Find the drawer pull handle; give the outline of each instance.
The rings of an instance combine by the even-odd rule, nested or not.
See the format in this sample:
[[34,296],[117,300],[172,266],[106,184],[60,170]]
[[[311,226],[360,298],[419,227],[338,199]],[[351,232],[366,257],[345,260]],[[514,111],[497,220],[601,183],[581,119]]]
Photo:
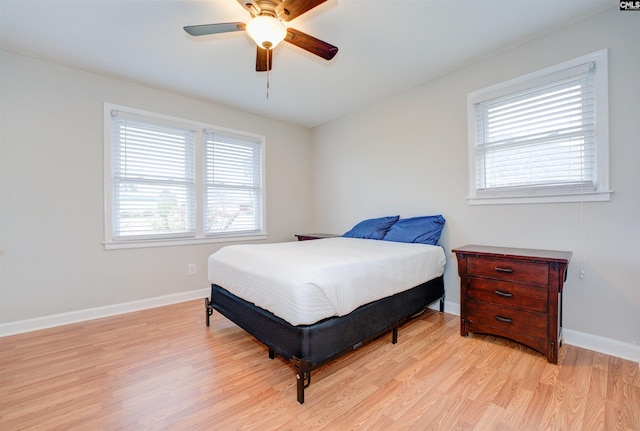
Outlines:
[[506,292],[498,290],[493,291],[498,295],[504,297],[511,297],[513,296],[512,293],[508,292]]
[[507,323],[512,323],[512,319],[511,318],[503,317],[499,315],[496,315],[496,320]]
[[508,273],[512,273],[513,271],[513,269],[509,268],[495,267],[495,270],[498,272]]

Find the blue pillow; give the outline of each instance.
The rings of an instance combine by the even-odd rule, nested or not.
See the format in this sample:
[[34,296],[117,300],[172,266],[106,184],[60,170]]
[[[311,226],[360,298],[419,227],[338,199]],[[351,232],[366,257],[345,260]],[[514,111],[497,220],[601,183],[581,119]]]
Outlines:
[[441,214],[432,216],[426,216],[401,219],[392,226],[384,237],[384,240],[397,242],[418,243],[436,245],[440,237],[445,221]]
[[393,225],[399,220],[399,216],[390,216],[364,220],[355,225],[351,230],[341,236],[345,237],[372,239],[382,240]]

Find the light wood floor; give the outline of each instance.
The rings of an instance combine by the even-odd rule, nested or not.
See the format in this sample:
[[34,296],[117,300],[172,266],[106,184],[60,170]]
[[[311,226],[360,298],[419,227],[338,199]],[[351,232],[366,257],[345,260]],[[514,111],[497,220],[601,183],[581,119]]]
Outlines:
[[639,364],[567,345],[562,346],[558,365],[550,365],[542,355],[508,341],[487,336],[460,337],[458,317],[430,311],[400,328],[398,344],[392,346],[389,334],[314,371],[303,405],[296,403],[294,368],[280,357],[269,361],[266,348],[216,312],[208,329],[204,323],[204,301],[192,301],[175,305],[0,339],[0,430],[10,430],[354,430],[640,430],[640,375]]

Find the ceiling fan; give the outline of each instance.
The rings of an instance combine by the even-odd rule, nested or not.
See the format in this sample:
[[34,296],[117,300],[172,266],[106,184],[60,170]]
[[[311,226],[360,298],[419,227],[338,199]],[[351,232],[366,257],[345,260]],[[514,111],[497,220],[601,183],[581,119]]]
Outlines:
[[309,52],[330,61],[338,51],[337,47],[290,27],[286,27],[284,23],[292,20],[328,0],[236,0],[251,13],[252,19],[248,23],[236,22],[187,26],[183,29],[192,36],[198,36],[239,31],[246,31],[257,45],[256,66],[256,71],[261,72],[272,70],[272,51],[280,42],[284,40]]

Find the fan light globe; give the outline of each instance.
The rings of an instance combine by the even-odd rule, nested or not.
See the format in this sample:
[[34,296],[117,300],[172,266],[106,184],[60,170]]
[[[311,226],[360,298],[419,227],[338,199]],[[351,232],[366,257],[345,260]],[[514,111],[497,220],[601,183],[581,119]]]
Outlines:
[[267,49],[273,49],[285,38],[287,30],[284,25],[279,19],[269,16],[258,16],[250,21],[246,26],[246,31],[259,47]]

